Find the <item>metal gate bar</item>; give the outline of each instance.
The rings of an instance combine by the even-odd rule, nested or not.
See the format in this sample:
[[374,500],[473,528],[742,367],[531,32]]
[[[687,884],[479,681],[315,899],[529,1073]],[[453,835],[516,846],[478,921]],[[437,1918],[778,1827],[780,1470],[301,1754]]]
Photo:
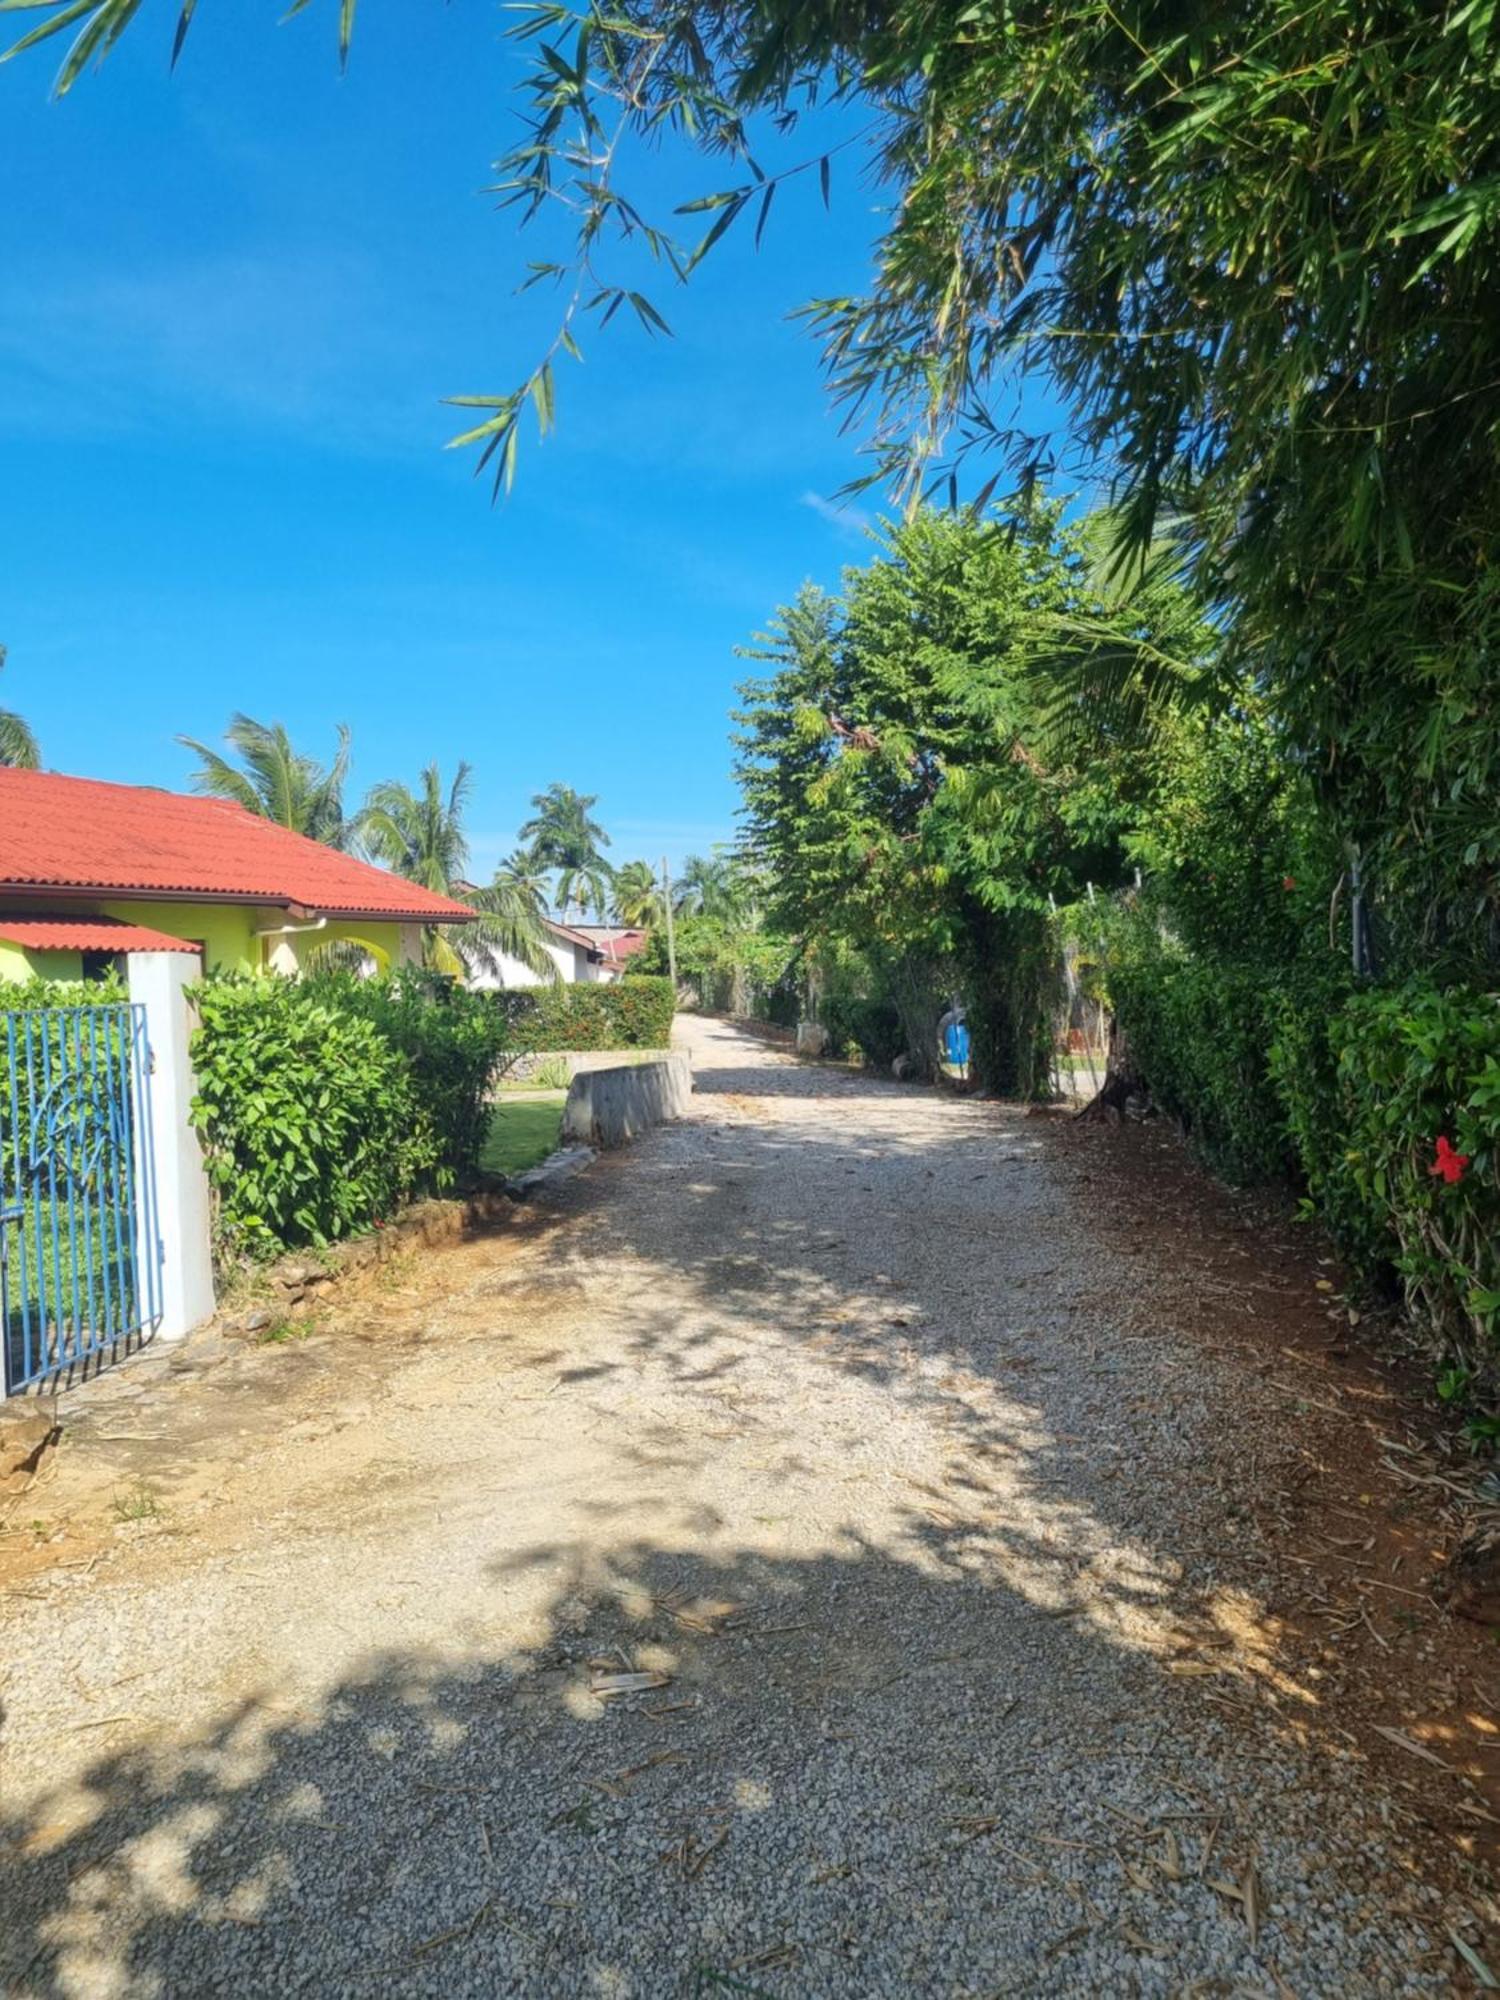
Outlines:
[[124,1003],[0,1012],[0,1342],[6,1394],[118,1355],[150,1331],[161,1311],[160,1247],[147,1081],[150,1064],[144,1007]]

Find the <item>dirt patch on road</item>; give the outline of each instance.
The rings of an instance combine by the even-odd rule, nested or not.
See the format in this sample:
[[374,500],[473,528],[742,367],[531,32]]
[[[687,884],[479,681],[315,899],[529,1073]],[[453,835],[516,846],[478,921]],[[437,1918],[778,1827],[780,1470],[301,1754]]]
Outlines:
[[1151,1318],[1200,1348],[1241,1361],[1259,1385],[1218,1483],[1250,1530],[1240,1556],[1245,1579],[1274,1613],[1277,1657],[1298,1682],[1315,1688],[1326,1721],[1380,1766],[1420,1819],[1467,1855],[1493,1861],[1500,1844],[1500,1634],[1453,1615],[1444,1600],[1447,1567],[1471,1514],[1479,1472],[1432,1408],[1421,1370],[1392,1353],[1398,1330],[1360,1305],[1324,1238],[1294,1220],[1285,1202],[1226,1188],[1160,1120],[1120,1127],[1046,1120],[1050,1149],[1119,1269],[1119,1302],[1149,1302]]
[[[366,1424],[378,1404],[401,1395],[401,1372],[437,1339],[446,1340],[458,1355],[476,1320],[492,1348],[496,1337],[492,1305],[473,1306],[494,1294],[515,1262],[558,1225],[555,1215],[522,1206],[484,1233],[400,1252],[368,1268],[347,1271],[300,1319],[276,1314],[269,1335],[231,1337],[211,1328],[178,1347],[144,1352],[56,1401],[61,1438],[28,1487],[0,1498],[0,1591],[23,1591],[47,1570],[91,1570],[115,1548],[155,1540],[171,1551],[186,1537],[211,1537],[216,1519],[235,1520],[247,1492],[263,1499],[267,1480],[287,1478],[286,1452],[295,1451],[299,1484],[330,1478],[339,1436]],[[534,1310],[514,1315],[514,1340],[522,1350]]]

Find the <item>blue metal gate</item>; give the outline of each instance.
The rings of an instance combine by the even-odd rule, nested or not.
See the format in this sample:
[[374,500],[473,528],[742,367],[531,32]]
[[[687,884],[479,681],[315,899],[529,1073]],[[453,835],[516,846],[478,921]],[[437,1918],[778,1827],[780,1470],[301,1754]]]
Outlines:
[[38,1383],[54,1384],[117,1358],[147,1335],[160,1315],[161,1265],[147,1081],[150,1064],[144,1008],[127,1002],[92,1006],[0,1011],[0,1318],[6,1395]]

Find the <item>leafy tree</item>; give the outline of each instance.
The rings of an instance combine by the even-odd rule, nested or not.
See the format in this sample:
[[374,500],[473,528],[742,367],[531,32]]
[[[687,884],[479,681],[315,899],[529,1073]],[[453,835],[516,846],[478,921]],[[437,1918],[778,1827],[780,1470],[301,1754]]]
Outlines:
[[635,860],[614,869],[612,884],[612,908],[615,921],[631,928],[650,928],[660,921],[662,905],[660,886],[651,865],[643,860]]
[[[0,766],[34,769],[40,766],[40,753],[36,738],[22,717],[13,711],[0,708]],[[6,649],[0,645],[0,671],[5,666]]]
[[425,767],[416,792],[391,779],[373,787],[354,824],[357,837],[371,858],[433,892],[465,902],[477,913],[473,921],[460,927],[424,927],[424,956],[432,969],[454,975],[493,967],[498,953],[510,955],[541,974],[556,977],[556,966],[547,949],[541,910],[533,890],[500,874],[488,888],[475,888],[462,879],[469,855],[464,823],[472,776],[470,765],[461,761],[446,792],[437,763]]
[[[1490,698],[1500,616],[1500,324],[1491,308],[1500,256],[1494,134],[1500,127],[1496,13],[1488,0],[1396,7],[1359,0],[1249,0],[1237,7],[1184,9],[1178,0],[1009,0],[1000,10],[947,0],[922,8],[829,9],[789,0],[728,9],[699,0],[650,0],[623,13],[601,0],[529,0],[514,31],[537,49],[524,127],[501,167],[503,199],[565,231],[531,272],[562,287],[555,336],[506,395],[463,398],[480,419],[466,435],[508,481],[524,412],[551,426],[557,362],[574,356],[588,314],[664,322],[633,276],[638,249],[684,273],[733,227],[765,229],[777,197],[830,178],[841,149],[863,150],[881,179],[886,219],[867,292],[816,300],[808,310],[839,404],[873,441],[876,475],[915,493],[972,451],[996,448],[1006,476],[1033,478],[1060,446],[992,413],[994,384],[1019,372],[1045,377],[1062,407],[1076,463],[1114,481],[1129,542],[1144,551],[1169,519],[1204,600],[1220,607],[1234,662],[1254,672],[1288,741],[1318,775],[1323,810],[1404,912],[1412,955],[1492,963],[1500,947],[1500,707]],[[670,131],[729,168],[720,187],[681,207],[704,233],[692,248],[632,197],[626,162]],[[16,48],[74,29],[60,90],[124,31],[138,0],[55,0]],[[805,131],[807,152],[769,173],[753,156],[757,119],[780,135]],[[858,129],[829,150],[818,127],[830,107]]]
[[202,760],[191,781],[198,792],[233,801],[246,810],[300,834],[336,847],[346,846],[349,833],[341,801],[350,755],[350,730],[340,725],[336,753],[327,767],[295,749],[282,723],[263,724],[244,714],[235,713],[224,736],[240,759],[238,765],[195,739],[180,736],[177,740]]
[[534,893],[525,885],[510,880],[501,872],[488,887],[458,889],[458,898],[477,912],[476,920],[454,935],[453,944],[468,970],[494,966],[497,954],[504,953],[551,981],[561,976],[548,947],[545,913]]
[[[709,1010],[794,1024],[800,1010],[800,980],[807,954],[801,942],[766,927],[757,912],[733,921],[706,915],[685,915],[674,925],[677,975],[697,989],[701,1006]],[[644,971],[666,973],[669,964],[665,932],[658,927],[641,957],[632,962]]]
[[570,907],[576,905],[581,916],[589,909],[601,914],[608,904],[611,870],[600,850],[610,844],[608,833],[590,814],[598,799],[556,782],[531,799],[535,814],[520,830],[521,840],[530,842],[532,859],[537,865],[555,872],[557,904],[565,917]]
[[[992,1087],[1029,1093],[1045,1075],[1044,1021],[1053,963],[1050,908],[1126,877],[1128,836],[1153,786],[1154,762],[1132,742],[1098,733],[1085,747],[1056,728],[1054,683],[1039,665],[1109,629],[1123,645],[1128,633],[1089,592],[1085,529],[1063,530],[1054,509],[1036,507],[993,521],[926,512],[890,530],[875,562],[846,574],[842,602],[808,587],[752,653],[775,670],[743,688],[740,776],[752,845],[773,883],[772,920],[791,935],[846,941],[878,966],[907,1023],[914,1052],[926,1053],[946,986],[964,986],[980,1071]],[[1176,646],[1192,633],[1194,620],[1174,603]],[[1137,623],[1139,647],[1155,651],[1150,623]],[[1198,619],[1197,646],[1207,654],[1211,635]]]
[[[1169,527],[1203,600],[1221,606],[1231,670],[1254,673],[1291,748],[1316,772],[1324,810],[1381,884],[1412,959],[1494,962],[1500,949],[1500,710],[1491,697],[1500,618],[1500,326],[1491,308],[1500,260],[1500,205],[1493,197],[1500,89],[1494,8],[1464,0],[1401,9],[1353,0],[1272,0],[1184,12],[1177,0],[1017,0],[989,14],[957,0],[922,9],[834,11],[775,0],[744,9],[658,4],[621,21],[600,4],[573,10],[536,0],[522,23],[539,41],[533,115],[509,162],[511,194],[525,213],[568,214],[567,268],[588,277],[571,312],[620,304],[597,248],[612,229],[651,244],[650,226],[596,162],[622,158],[621,140],[674,128],[739,168],[696,206],[708,222],[698,255],[736,223],[761,229],[788,174],[765,176],[751,155],[750,120],[760,112],[785,130],[831,101],[858,107],[889,199],[870,290],[812,304],[837,401],[874,436],[875,472],[912,494],[974,449],[996,451],[1005,476],[1030,480],[1058,452],[1115,482],[1117,528],[1137,558]],[[1046,377],[1067,416],[1062,444],[992,415],[991,385],[1016,371]],[[473,433],[514,464],[514,431],[528,395],[545,425],[552,389],[536,372]],[[609,140],[570,146],[573,125]]]

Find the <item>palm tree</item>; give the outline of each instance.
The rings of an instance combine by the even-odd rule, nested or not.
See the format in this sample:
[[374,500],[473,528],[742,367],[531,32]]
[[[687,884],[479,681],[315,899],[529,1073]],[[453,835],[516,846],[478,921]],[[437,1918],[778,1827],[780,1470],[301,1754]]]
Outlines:
[[471,766],[462,761],[445,793],[438,764],[426,766],[416,792],[398,781],[387,780],[373,787],[353,826],[369,857],[431,891],[467,903],[476,913],[475,919],[448,937],[443,926],[424,926],[424,956],[430,968],[453,976],[495,966],[498,953],[510,955],[540,974],[556,978],[556,965],[546,947],[546,936],[538,896],[498,874],[491,887],[474,889],[462,879],[469,852],[463,821],[471,784]]
[[643,860],[635,860],[615,869],[613,880],[613,917],[618,924],[633,928],[648,928],[660,920],[661,900],[660,888],[650,864]]
[[458,932],[453,942],[458,955],[470,972],[482,968],[498,970],[497,959],[502,954],[516,960],[552,982],[562,977],[556,961],[549,951],[545,914],[538,896],[499,872],[488,888],[458,890],[458,899],[469,904],[477,913],[475,920]]
[[676,888],[674,907],[681,915],[700,915],[730,921],[745,913],[746,892],[732,859],[719,851],[707,857],[694,855],[685,860]]
[[374,785],[355,821],[356,836],[372,859],[439,895],[451,895],[454,882],[461,880],[469,853],[463,823],[472,777],[471,766],[461,761],[445,795],[439,767],[435,762],[424,768],[416,793],[396,779]]
[[533,797],[534,817],[520,828],[520,838],[529,841],[532,860],[539,866],[556,872],[556,903],[565,916],[570,906],[576,904],[581,914],[590,907],[601,914],[608,901],[608,887],[613,872],[599,850],[611,844],[607,833],[589,814],[598,801],[595,795],[581,795],[569,787],[555,783]]
[[545,914],[548,884],[547,871],[527,848],[518,847],[498,865],[495,876],[496,883],[505,882],[532,901],[540,914]]
[[[22,717],[13,711],[0,708],[0,766],[33,769],[38,768],[40,763],[39,746],[33,733]],[[6,649],[0,645],[0,670],[5,666]]]
[[234,713],[224,737],[241,759],[239,766],[194,738],[178,737],[178,741],[202,759],[192,781],[197,792],[233,801],[250,812],[303,835],[337,848],[347,845],[351,830],[344,816],[342,794],[349,763],[350,731],[340,724],[336,753],[327,767],[295,749],[282,723],[263,724],[243,713]]

